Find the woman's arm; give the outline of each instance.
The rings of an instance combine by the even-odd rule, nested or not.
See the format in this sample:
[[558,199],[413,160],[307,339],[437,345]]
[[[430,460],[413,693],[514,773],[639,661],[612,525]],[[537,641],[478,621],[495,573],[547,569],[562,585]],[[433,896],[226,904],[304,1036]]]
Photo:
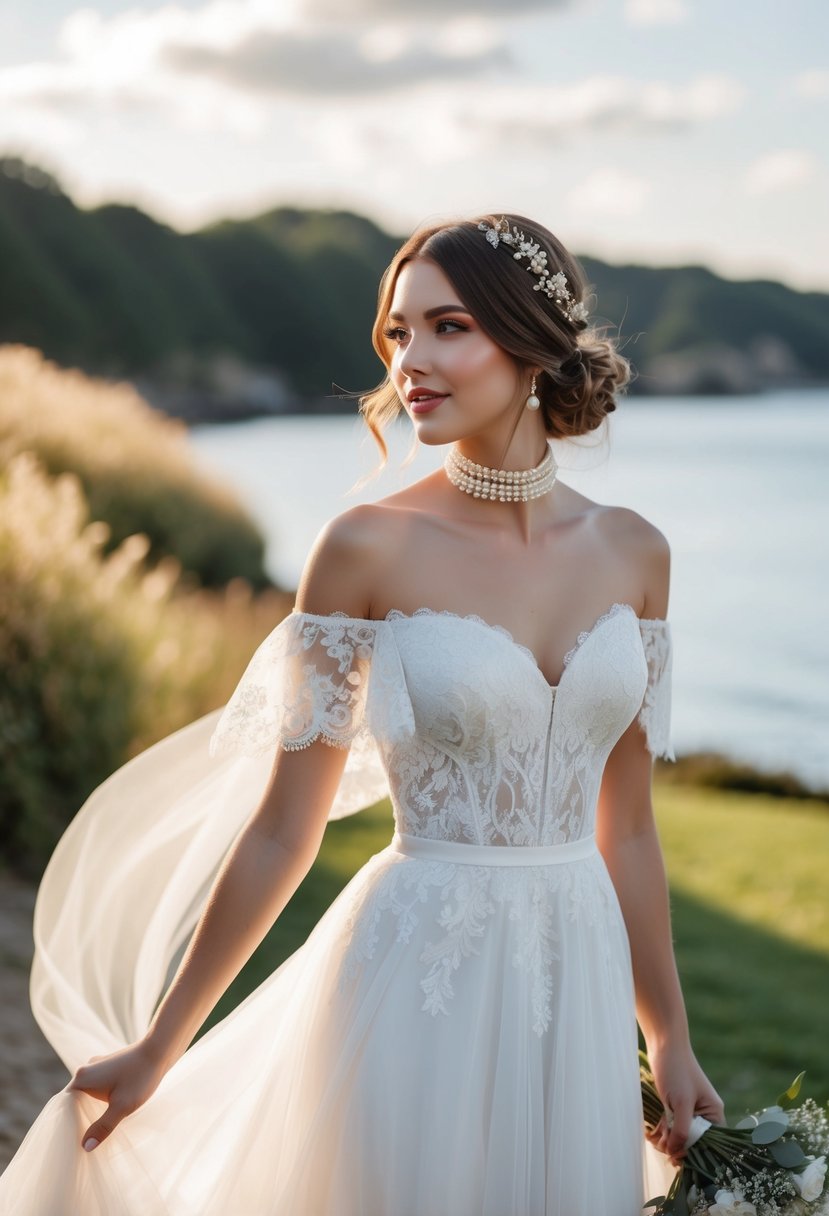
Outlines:
[[319,741],[295,753],[279,750],[265,796],[231,847],[214,882],[203,911],[181,963],[144,1036],[136,1043],[112,1055],[95,1059],[77,1070],[67,1088],[82,1090],[108,1103],[107,1109],[85,1132],[81,1143],[93,1149],[111,1134],[120,1122],[150,1097],[167,1071],[184,1052],[213,1007],[258,946],[311,867],[320,843],[348,752]]
[[[213,1007],[256,949],[309,870],[317,854],[347,757],[347,751],[319,741],[295,752],[277,747],[269,782],[258,805],[232,845],[215,880],[184,957],[144,1036],[137,1043],[79,1068],[67,1088],[82,1090],[108,1103],[105,1113],[86,1130],[82,1143],[93,1148],[111,1134],[120,1121],[149,1098],[169,1068],[182,1055]],[[339,610],[356,617],[368,616],[370,573],[361,517],[354,521],[351,511],[324,530],[308,562],[297,603],[298,610],[326,614]]]
[[[615,746],[605,766],[598,804],[597,829],[598,843],[616,889],[630,941],[638,1017],[661,1098],[673,1115],[673,1127],[661,1124],[653,1138],[656,1145],[674,1159],[682,1153],[693,1114],[698,1113],[717,1123],[723,1120],[723,1104],[697,1062],[691,1048],[687,1018],[673,951],[667,879],[653,813],[651,786],[653,762],[637,719],[633,721]],[[640,559],[646,591],[642,617],[664,619],[667,615],[670,551],[663,535],[649,525],[640,547]]]

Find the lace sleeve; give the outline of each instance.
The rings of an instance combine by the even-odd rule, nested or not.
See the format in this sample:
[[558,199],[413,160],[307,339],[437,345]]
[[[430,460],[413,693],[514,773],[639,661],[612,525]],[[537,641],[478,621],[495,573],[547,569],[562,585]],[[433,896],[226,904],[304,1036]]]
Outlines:
[[319,739],[330,745],[350,749],[340,786],[328,817],[334,819],[353,813],[382,799],[388,792],[388,783],[378,744],[413,734],[414,716],[396,643],[388,622],[353,619],[341,613],[322,616],[293,612],[260,644],[219,719],[209,744],[210,756],[239,755],[258,758],[273,752],[279,744],[288,751],[304,748]]
[[672,643],[670,625],[665,619],[640,619],[640,632],[647,664],[647,685],[638,717],[639,724],[644,732],[648,749],[652,755],[675,761],[675,756],[670,737],[672,657]]
[[340,613],[321,617],[293,611],[258,647],[220,718],[210,742],[210,755],[241,754],[256,757],[273,750],[278,743],[287,750],[301,749],[320,739],[332,746],[348,748],[360,733],[389,737],[410,733],[415,727],[397,650],[386,622],[354,619]]

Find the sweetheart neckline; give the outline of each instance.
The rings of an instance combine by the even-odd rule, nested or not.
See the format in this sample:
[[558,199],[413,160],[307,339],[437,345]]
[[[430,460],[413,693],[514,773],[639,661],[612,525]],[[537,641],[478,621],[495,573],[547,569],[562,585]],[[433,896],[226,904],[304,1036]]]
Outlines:
[[[491,623],[474,613],[462,614],[450,610],[421,607],[409,613],[395,608],[390,609],[382,619],[385,623],[395,619],[412,621],[418,618],[439,616],[478,624],[487,630],[501,636],[530,661],[546,687],[553,695],[557,694],[574,657],[584,644],[601,626],[624,610],[629,611],[638,622],[646,620],[638,616],[634,607],[628,602],[614,601],[588,628],[579,632],[576,642],[564,655],[561,672],[556,684],[551,684],[544,673],[533,651],[528,647],[516,640],[510,631],[504,626]],[[348,616],[344,612],[335,615]]]

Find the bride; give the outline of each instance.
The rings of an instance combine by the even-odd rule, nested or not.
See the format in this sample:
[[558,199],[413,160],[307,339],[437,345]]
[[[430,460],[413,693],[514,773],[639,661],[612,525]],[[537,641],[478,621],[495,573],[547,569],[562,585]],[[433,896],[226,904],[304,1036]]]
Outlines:
[[[583,435],[599,426],[629,378],[628,364],[589,319],[583,270],[550,231],[521,215],[488,216],[420,229],[398,252],[382,280],[374,339],[388,377],[362,400],[362,413],[385,454],[382,427],[403,408],[420,442],[448,448],[444,467],[383,501],[349,510],[326,525],[306,563],[294,610],[261,645],[227,706],[147,750],[96,790],[57,848],[39,892],[31,999],[40,1023],[74,1075],[41,1113],[0,1183],[0,1211],[46,1216],[531,1216],[635,1216],[682,1153],[694,1113],[722,1122],[722,1103],[694,1057],[673,954],[665,874],[651,806],[652,755],[673,757],[669,735],[671,639],[667,621],[669,550],[663,534],[631,509],[594,503],[559,480],[550,440]],[[387,791],[393,800],[395,835],[347,884],[302,946],[241,1005],[190,1047],[199,1028],[313,865],[328,819],[366,806]],[[637,1021],[668,1113],[649,1141],[644,1136],[638,1075]]]

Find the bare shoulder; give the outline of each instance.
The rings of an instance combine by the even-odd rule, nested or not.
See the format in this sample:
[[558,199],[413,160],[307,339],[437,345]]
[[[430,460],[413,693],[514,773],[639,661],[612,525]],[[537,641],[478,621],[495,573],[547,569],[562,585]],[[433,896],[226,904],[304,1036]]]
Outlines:
[[597,522],[612,549],[634,568],[637,578],[643,590],[644,604],[641,614],[643,618],[661,618],[667,615],[670,576],[670,545],[663,532],[637,512],[629,508],[617,506],[602,506],[597,514]]
[[378,504],[363,504],[352,508],[333,518],[322,528],[313,545],[302,574],[295,607],[300,611],[323,615],[338,611],[360,619],[370,618],[375,589],[389,560],[398,549],[399,513]]
[[619,543],[646,554],[656,556],[669,554],[670,548],[666,537],[656,526],[630,507],[600,505],[598,512],[598,517],[609,538]]

